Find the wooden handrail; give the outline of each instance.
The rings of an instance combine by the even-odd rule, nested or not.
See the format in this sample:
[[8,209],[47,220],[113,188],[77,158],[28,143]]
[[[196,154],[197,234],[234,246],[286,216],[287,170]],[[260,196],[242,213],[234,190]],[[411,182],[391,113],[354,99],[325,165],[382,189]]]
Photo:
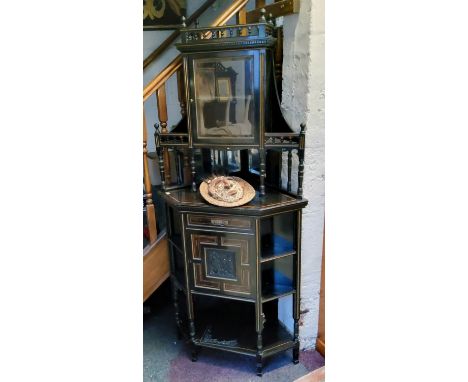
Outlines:
[[[168,80],[182,65],[182,57],[183,56],[179,55],[170,63],[152,80],[148,84],[143,91],[143,102],[145,101]],[[224,25],[225,23],[248,3],[248,0],[236,0],[210,25],[213,27]]]
[[[177,29],[170,35],[152,52],[144,59],[143,64],[143,70],[148,66],[180,35],[180,31],[181,30]],[[216,0],[206,0],[186,21],[186,25],[189,26],[205,12]]]

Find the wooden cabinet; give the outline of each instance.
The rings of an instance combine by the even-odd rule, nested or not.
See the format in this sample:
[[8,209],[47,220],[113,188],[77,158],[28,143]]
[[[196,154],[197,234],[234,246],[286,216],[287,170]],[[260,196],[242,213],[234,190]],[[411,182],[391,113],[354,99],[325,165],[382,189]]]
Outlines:
[[[301,233],[302,210],[308,202],[301,197],[304,172],[305,124],[293,131],[282,116],[274,74],[275,26],[265,21],[260,23],[216,28],[184,29],[178,48],[183,53],[187,108],[187,115],[169,132],[163,129],[157,131],[156,139],[162,183],[160,195],[166,201],[175,319],[179,333],[187,338],[192,347],[192,360],[196,361],[199,348],[206,347],[253,356],[256,360],[257,374],[262,376],[263,358],[292,348],[294,364],[298,362],[299,344]],[[199,184],[207,178],[219,173],[229,176],[238,177],[252,185],[257,191],[253,200],[239,207],[222,207],[208,204],[198,192]],[[290,330],[279,320],[278,301],[283,298],[290,300]],[[166,177],[164,159],[169,151],[175,159],[176,177]],[[190,168],[191,179],[186,179],[187,164]],[[293,162],[298,164],[293,172]],[[294,192],[291,184],[297,184]]]
[[[189,339],[192,345],[192,359],[196,361],[199,348],[206,347],[255,356],[257,360],[257,373],[262,374],[263,358],[293,348],[293,361],[298,362],[299,341],[298,334],[300,279],[300,230],[302,209],[308,202],[271,190],[267,199],[257,196],[252,202],[255,208],[222,208],[205,204],[199,194],[187,189],[162,192],[166,201],[169,226],[169,242],[172,267],[176,320],[180,334]],[[289,332],[278,319],[278,299],[292,295],[291,316],[295,323],[293,333]]]

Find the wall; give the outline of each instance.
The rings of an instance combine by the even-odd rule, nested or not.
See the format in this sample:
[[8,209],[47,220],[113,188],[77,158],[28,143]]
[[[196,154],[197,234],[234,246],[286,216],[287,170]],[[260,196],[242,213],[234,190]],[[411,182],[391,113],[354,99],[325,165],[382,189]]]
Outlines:
[[[306,141],[304,185],[304,196],[309,203],[303,214],[302,245],[302,275],[301,306],[300,339],[302,348],[314,347],[317,335],[323,226],[324,220],[324,91],[325,84],[324,71],[324,0],[301,0],[299,14],[285,16],[283,20],[284,32],[283,85],[283,110],[285,117],[294,129],[299,130],[300,122],[305,122],[307,126]],[[279,306],[284,317],[289,302],[285,301]]]

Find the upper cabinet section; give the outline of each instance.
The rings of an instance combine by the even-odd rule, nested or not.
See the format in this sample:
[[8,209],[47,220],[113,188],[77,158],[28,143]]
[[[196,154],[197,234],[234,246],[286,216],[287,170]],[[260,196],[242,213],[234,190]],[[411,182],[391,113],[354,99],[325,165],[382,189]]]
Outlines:
[[277,40],[273,36],[274,29],[269,23],[227,27],[186,29],[182,33],[182,42],[176,46],[183,53],[186,82],[186,92],[188,103],[188,124],[193,147],[251,147],[260,145],[260,138],[264,132],[265,110],[269,96],[268,92],[269,86],[267,79],[270,74],[270,70],[271,50]]

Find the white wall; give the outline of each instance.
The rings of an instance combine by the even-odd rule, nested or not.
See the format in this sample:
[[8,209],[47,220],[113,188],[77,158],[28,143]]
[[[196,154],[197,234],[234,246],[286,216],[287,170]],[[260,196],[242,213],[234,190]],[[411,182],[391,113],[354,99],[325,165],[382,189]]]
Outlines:
[[[285,16],[283,20],[284,32],[283,85],[283,110],[285,117],[295,130],[299,130],[300,123],[305,122],[307,126],[306,141],[304,185],[304,197],[310,202],[303,213],[302,244],[302,265],[301,306],[300,337],[302,348],[314,347],[317,335],[323,227],[324,219],[324,92],[325,85],[324,70],[324,0],[302,1],[299,14]],[[285,316],[285,305],[290,309],[289,301],[280,305],[280,316]]]

